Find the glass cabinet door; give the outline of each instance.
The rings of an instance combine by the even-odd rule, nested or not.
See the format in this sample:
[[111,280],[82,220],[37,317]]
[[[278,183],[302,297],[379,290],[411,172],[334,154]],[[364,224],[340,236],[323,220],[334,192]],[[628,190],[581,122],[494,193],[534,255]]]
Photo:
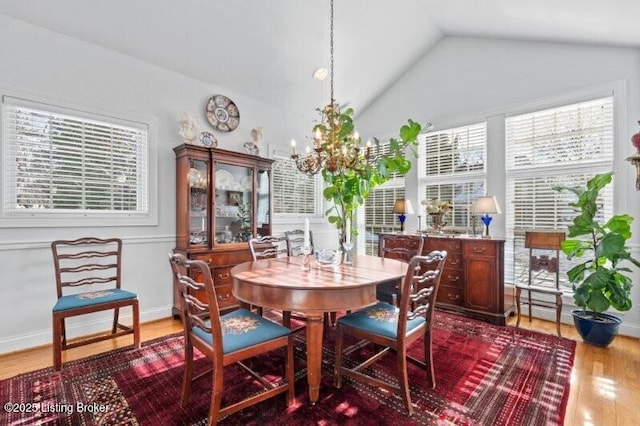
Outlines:
[[216,244],[224,244],[247,241],[253,236],[254,230],[253,206],[254,194],[254,168],[239,166],[216,162],[215,167],[215,199],[214,203],[215,209],[215,225],[214,240]]
[[190,234],[189,241],[189,245],[206,245],[209,243],[208,238],[209,234],[208,205],[208,163],[205,161],[192,159],[190,163],[190,168],[188,173],[189,193],[189,202],[190,206],[189,213],[189,230]]
[[257,177],[257,201],[256,218],[257,232],[258,236],[265,236],[271,234],[270,215],[270,172],[267,170],[258,170]]

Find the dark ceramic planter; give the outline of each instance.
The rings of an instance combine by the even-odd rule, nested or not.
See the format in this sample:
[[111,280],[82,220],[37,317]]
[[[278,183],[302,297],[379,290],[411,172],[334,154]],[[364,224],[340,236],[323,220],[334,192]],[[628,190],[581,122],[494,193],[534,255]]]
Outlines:
[[572,313],[575,326],[580,335],[585,342],[596,346],[607,347],[614,339],[618,333],[618,328],[622,321],[618,318],[612,315],[604,313],[599,313],[597,318],[594,319],[591,311],[575,310]]

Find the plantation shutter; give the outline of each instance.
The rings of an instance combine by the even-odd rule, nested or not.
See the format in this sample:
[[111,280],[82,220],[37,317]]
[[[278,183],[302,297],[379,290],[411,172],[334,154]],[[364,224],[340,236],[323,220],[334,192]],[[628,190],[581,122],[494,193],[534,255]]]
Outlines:
[[283,214],[310,215],[316,214],[316,179],[302,173],[296,168],[295,163],[292,159],[281,156],[277,156],[273,168],[273,195],[274,213]]
[[[512,276],[515,282],[526,282],[528,262],[528,252],[524,247],[524,231],[529,230],[555,230],[566,231],[575,214],[568,203],[576,200],[574,195],[553,190],[554,185],[583,186],[593,175],[611,170],[613,166],[613,97],[604,98],[506,118],[507,219],[507,236],[513,240],[513,245],[507,245],[507,258],[514,256],[513,269],[509,268],[511,262],[507,262],[506,277]],[[603,216],[607,217],[613,214],[613,191],[609,185],[602,193]],[[561,256],[561,277],[568,289],[565,272],[573,265]]]
[[[419,172],[420,192],[424,198],[419,201],[427,201],[436,200],[447,201],[452,205],[451,212],[446,216],[447,227],[466,232],[470,230],[473,217],[471,213],[471,206],[478,197],[485,195],[486,159],[486,148],[487,140],[486,121],[465,126],[430,132],[422,136],[421,145],[422,154]],[[429,229],[429,219],[425,207],[421,205],[419,209],[420,215],[425,217],[425,229]]]
[[147,214],[149,209],[147,147],[147,126],[140,123],[126,122],[115,118],[104,121],[68,111],[5,96],[3,100],[3,156],[4,160],[3,185],[3,213],[8,214],[32,214],[50,211],[67,212]]
[[436,176],[457,175],[472,172],[483,171],[486,155],[486,122],[467,126],[426,133],[424,142],[423,171],[422,176]]

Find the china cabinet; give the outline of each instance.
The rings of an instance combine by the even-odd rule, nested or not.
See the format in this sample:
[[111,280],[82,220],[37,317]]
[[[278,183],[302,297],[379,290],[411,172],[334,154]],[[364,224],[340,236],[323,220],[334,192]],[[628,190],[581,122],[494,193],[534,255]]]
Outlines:
[[[251,258],[247,242],[251,236],[271,235],[271,167],[273,160],[243,153],[201,146],[183,144],[174,148],[176,159],[176,251],[190,258],[203,260],[210,266],[221,310],[227,311],[237,308],[238,304],[231,292],[232,280],[230,274],[230,268]],[[174,289],[173,315],[179,315],[179,299]],[[196,295],[206,301],[204,293]]]

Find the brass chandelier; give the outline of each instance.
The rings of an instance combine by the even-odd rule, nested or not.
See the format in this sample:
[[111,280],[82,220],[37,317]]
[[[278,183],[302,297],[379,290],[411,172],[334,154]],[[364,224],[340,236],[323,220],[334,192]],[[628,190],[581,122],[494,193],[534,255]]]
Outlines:
[[292,151],[291,157],[300,171],[310,176],[317,174],[324,169],[332,173],[363,172],[368,164],[372,161],[372,146],[371,141],[367,141],[366,146],[361,147],[361,139],[354,127],[351,117],[353,112],[350,108],[342,114],[339,106],[334,97],[334,0],[330,0],[330,103],[318,110],[321,116],[320,122],[313,127],[313,147],[307,146],[305,154],[301,155],[297,152],[295,139],[291,141]]

